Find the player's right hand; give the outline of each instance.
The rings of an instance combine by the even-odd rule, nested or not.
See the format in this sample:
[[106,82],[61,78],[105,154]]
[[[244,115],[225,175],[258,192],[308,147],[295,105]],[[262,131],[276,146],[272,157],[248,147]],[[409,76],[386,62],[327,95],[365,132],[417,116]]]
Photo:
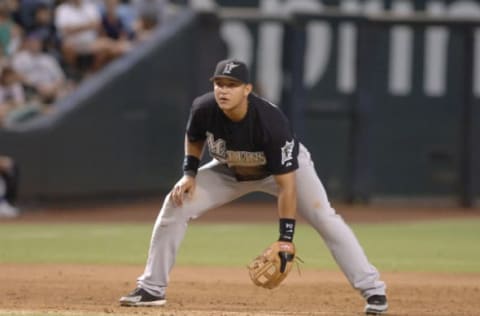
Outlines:
[[184,199],[191,199],[193,195],[195,189],[195,185],[196,183],[195,178],[187,175],[185,175],[176,183],[171,192],[171,197],[174,205],[177,206],[182,206]]

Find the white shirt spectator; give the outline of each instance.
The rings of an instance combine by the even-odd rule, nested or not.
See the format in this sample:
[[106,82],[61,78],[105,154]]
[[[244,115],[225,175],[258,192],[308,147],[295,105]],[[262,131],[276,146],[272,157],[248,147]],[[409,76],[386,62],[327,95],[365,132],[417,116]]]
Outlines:
[[90,29],[69,34],[66,34],[66,29],[73,27],[80,27],[89,24],[100,23],[101,17],[97,6],[93,3],[81,0],[78,5],[76,5],[69,1],[63,3],[57,7],[55,14],[55,24],[59,32],[62,39],[68,44],[72,45],[79,52],[83,51],[88,52],[90,48],[90,45],[94,43],[98,36],[97,30]]
[[12,65],[16,72],[22,76],[27,84],[34,86],[45,84],[53,84],[65,80],[65,76],[57,61],[50,55],[43,53],[34,54],[26,50],[22,50],[13,57]]

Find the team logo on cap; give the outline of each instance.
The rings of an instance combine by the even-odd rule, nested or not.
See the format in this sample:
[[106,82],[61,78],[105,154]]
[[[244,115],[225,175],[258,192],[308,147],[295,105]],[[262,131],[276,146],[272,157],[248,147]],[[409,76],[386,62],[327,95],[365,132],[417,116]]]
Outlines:
[[230,74],[233,69],[239,66],[239,64],[235,64],[234,62],[230,62],[226,64],[224,70],[223,69],[223,74]]

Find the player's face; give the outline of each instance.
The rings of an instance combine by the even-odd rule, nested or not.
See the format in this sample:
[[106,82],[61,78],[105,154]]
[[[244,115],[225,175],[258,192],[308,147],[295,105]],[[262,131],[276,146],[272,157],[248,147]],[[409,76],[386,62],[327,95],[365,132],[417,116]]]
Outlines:
[[224,112],[228,112],[233,111],[237,108],[242,106],[246,106],[248,94],[251,92],[251,85],[243,83],[239,81],[226,78],[218,78],[214,80],[214,93],[216,101],[219,106]]

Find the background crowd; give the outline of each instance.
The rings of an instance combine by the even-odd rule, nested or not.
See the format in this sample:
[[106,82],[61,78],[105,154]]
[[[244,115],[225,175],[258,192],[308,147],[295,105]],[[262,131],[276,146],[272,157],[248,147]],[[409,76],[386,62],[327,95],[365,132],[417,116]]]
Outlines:
[[64,97],[74,90],[77,84],[115,59],[129,52],[137,42],[146,40],[152,32],[161,22],[164,15],[165,0],[25,0],[0,0],[0,128],[30,116],[51,111],[55,102]]
[[[99,70],[113,60],[127,53],[139,42],[147,40],[155,28],[160,25],[164,16],[165,0],[4,0],[0,0],[0,129],[27,118],[52,111],[56,102],[71,93],[80,82]],[[15,202],[18,185],[18,168],[12,158],[0,153],[0,217],[16,217],[19,213]]]

